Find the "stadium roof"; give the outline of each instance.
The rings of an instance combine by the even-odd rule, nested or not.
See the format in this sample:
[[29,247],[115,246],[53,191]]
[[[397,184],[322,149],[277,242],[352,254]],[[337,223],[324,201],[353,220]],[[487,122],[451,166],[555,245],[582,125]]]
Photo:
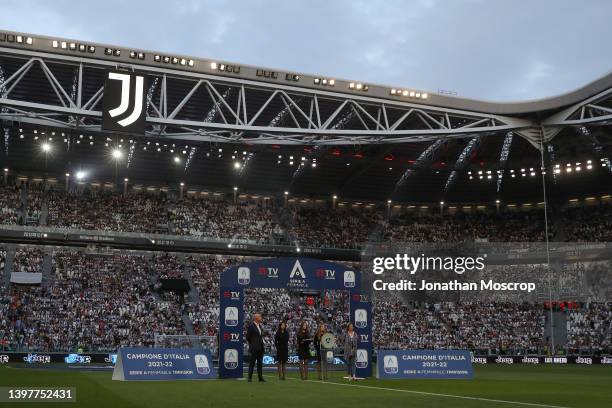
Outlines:
[[[598,167],[610,157],[610,121],[612,117],[612,74],[565,95],[534,101],[514,103],[496,103],[464,99],[405,87],[393,87],[226,62],[74,40],[0,31],[0,117],[6,140],[1,157],[8,168],[21,174],[62,174],[85,168],[101,180],[121,180],[125,177],[145,183],[185,183],[212,188],[278,192],[288,190],[295,194],[398,200],[416,202],[446,200],[490,202],[500,198],[507,200],[541,201],[541,190],[537,188],[541,154],[537,149],[542,142],[550,145],[544,170],[552,176],[556,164],[585,168],[587,159],[597,164],[589,176],[582,174],[572,191],[606,189],[610,172]],[[101,131],[101,108],[105,74],[108,69],[139,71],[148,77],[146,135],[117,134]],[[123,151],[121,163],[108,164],[112,149]],[[40,143],[45,140],[53,145],[53,151],[41,156]],[[524,168],[526,180],[512,180],[511,169],[519,176]]]

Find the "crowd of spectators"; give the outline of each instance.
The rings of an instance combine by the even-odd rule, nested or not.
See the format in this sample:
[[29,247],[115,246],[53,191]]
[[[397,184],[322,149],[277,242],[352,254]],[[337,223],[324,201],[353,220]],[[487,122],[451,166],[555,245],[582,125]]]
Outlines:
[[578,309],[570,309],[566,310],[567,318],[568,349],[577,353],[596,354],[603,352],[612,352],[612,302],[600,302],[598,303],[589,303]]
[[563,213],[563,223],[566,229],[566,241],[571,242],[612,242],[612,205],[608,204],[602,204],[597,206],[579,207],[574,207],[566,209]]
[[12,349],[43,351],[84,349],[88,350],[115,351],[118,347],[127,345],[148,347],[154,345],[154,334],[185,334],[181,315],[181,305],[174,300],[161,299],[152,294],[150,278],[151,272],[145,259],[142,255],[116,254],[111,256],[89,255],[76,250],[55,252],[53,259],[54,268],[49,286],[27,286],[13,285],[3,300],[8,306],[9,313],[3,318],[2,335]]
[[132,192],[126,195],[105,190],[95,189],[78,192],[50,191],[48,195],[48,216],[47,225],[61,228],[112,231],[151,233],[168,233],[166,198],[165,194],[152,194],[137,192]]
[[184,264],[180,258],[176,254],[170,253],[160,253],[154,257],[152,263],[152,267],[155,268],[159,275],[160,279],[184,279]]
[[[315,207],[285,206],[274,200],[234,198],[230,196],[207,197],[190,195],[180,198],[174,193],[129,190],[126,194],[106,188],[54,189],[52,185],[46,194],[44,184],[21,183],[19,187],[0,187],[0,224],[37,223],[46,204],[48,211],[46,225],[57,228],[167,234],[233,240],[248,240],[260,243],[281,242],[304,247],[357,248],[368,242],[426,242],[430,243],[453,242],[543,242],[546,230],[543,211],[539,209],[525,210],[504,210],[452,211],[446,208],[443,214],[434,209],[390,210],[382,205],[365,207],[320,205]],[[612,204],[602,204],[553,210],[548,224],[549,238],[554,239],[559,237],[567,241],[610,241],[612,237]],[[21,191],[24,187],[27,194],[23,206]]]
[[191,274],[194,285],[198,293],[198,301],[190,305],[189,315],[196,335],[207,336],[217,336],[219,323],[219,288],[220,274],[232,263],[232,258],[217,256],[189,256],[186,260],[186,264]]
[[21,199],[21,189],[17,186],[0,186],[0,224],[13,225],[19,223],[20,214],[19,209],[22,208]]
[[292,211],[292,218],[290,231],[291,239],[301,246],[331,248],[358,248],[372,239],[372,234],[376,232],[377,227],[382,227],[384,217],[382,212],[375,209],[364,209],[340,208],[335,209],[323,208],[297,208]]
[[[218,334],[220,273],[242,259],[223,256],[190,255],[183,259],[174,254],[157,254],[117,251],[110,253],[89,253],[85,250],[63,249],[52,253],[52,269],[48,285],[11,285],[6,291],[0,291],[0,340],[11,349],[42,351],[82,349],[92,351],[111,351],[126,345],[149,347],[155,345],[155,335],[188,335],[183,319],[188,317],[193,327],[193,334],[215,338]],[[545,330],[547,313],[539,302],[474,301],[427,303],[376,295],[373,299],[373,343],[375,348],[407,349],[412,348],[455,348],[505,354],[542,353],[546,346]],[[330,331],[341,337],[348,321],[348,294],[342,291],[307,292],[266,289],[245,289],[245,322],[256,312],[264,316],[264,342],[268,351],[274,354],[273,335],[280,321],[286,321],[291,339],[290,350],[295,351],[295,333],[301,321],[307,321],[312,333],[319,323],[325,323]],[[609,350],[612,345],[612,303],[589,303],[582,308],[567,310],[568,348],[578,350]],[[189,293],[155,292],[153,276],[173,276],[178,273],[182,276],[191,276],[197,296]],[[19,247],[17,259],[42,257],[43,251],[33,247]]]
[[188,235],[200,237],[252,240],[261,243],[267,243],[272,234],[281,232],[281,228],[278,222],[278,208],[269,200],[257,202],[245,201],[240,201],[236,203],[220,199],[214,200],[187,197],[181,200],[177,200],[169,206],[170,218],[172,227],[170,233],[178,235]]
[[383,301],[373,303],[373,325],[374,345],[380,348],[401,349],[427,349],[452,348],[478,350],[503,354],[537,353],[543,349],[545,320],[542,308],[533,303],[520,303],[450,302],[425,304]]
[[472,213],[459,213],[451,215],[409,213],[399,214],[391,217],[386,228],[385,241],[400,242],[429,242],[433,243],[448,242],[480,241],[499,242],[530,242],[545,241],[545,229],[543,213],[535,210],[522,212],[506,212],[499,214],[494,212]]
[[42,209],[44,186],[44,184],[40,182],[36,183],[35,182],[27,183],[26,192],[26,202],[24,215],[26,224],[35,224],[39,221]]
[[41,248],[26,246],[21,246],[16,249],[12,268],[14,272],[32,272],[30,273],[42,272],[44,256],[44,252]]

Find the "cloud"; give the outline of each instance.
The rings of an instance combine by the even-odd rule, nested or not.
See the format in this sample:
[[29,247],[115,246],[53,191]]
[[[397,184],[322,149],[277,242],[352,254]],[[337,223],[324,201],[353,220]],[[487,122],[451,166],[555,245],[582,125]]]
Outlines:
[[509,100],[539,98],[562,93],[587,83],[611,69],[612,55],[601,51],[599,43],[591,38],[610,38],[612,31],[606,17],[612,14],[612,3],[604,0],[585,2],[550,0],[526,3],[508,0],[492,2],[475,0],[453,1],[422,0],[410,2],[399,0],[334,0],[287,1],[275,0],[187,0],[123,1],[111,0],[102,2],[68,1],[4,0],[0,26],[7,29],[141,48],[287,70],[433,91],[441,89],[457,91],[460,96],[491,100]]

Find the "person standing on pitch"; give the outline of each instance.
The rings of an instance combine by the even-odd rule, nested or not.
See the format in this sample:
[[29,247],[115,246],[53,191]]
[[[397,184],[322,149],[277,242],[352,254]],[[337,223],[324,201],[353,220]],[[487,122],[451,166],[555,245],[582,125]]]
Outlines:
[[297,340],[299,363],[300,375],[302,380],[308,380],[308,361],[310,357],[310,344],[312,340],[309,333],[308,324],[306,321],[302,321],[300,325],[299,329],[297,333]]
[[286,370],[286,365],[288,358],[288,349],[289,335],[287,329],[286,322],[281,321],[279,325],[274,338],[274,342],[277,353],[277,364],[279,380],[285,380]]
[[249,326],[247,330],[246,338],[248,342],[250,358],[249,362],[248,381],[252,383],[252,378],[255,364],[257,361],[257,371],[260,382],[265,382],[262,370],[264,350],[263,335],[262,318],[261,314],[258,313],[253,315],[253,321]]
[[347,331],[345,336],[344,347],[344,356],[346,361],[347,367],[348,377],[350,381],[356,379],[355,374],[355,365],[356,351],[358,346],[358,342],[357,335],[354,330],[353,324],[349,323],[347,326]]
[[[318,380],[323,380],[327,373],[326,366],[324,359],[325,358],[324,353],[321,347],[321,340],[322,336],[327,332],[326,327],[324,323],[320,323],[314,337],[313,343],[315,347],[316,355]],[[322,368],[324,368],[324,374],[322,374]]]

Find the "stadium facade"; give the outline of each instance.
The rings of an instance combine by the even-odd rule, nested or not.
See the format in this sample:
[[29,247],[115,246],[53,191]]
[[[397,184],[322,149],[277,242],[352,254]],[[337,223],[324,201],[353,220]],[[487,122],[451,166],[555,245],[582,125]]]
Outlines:
[[[135,340],[148,347],[154,344],[153,334],[218,336],[218,273],[248,257],[304,256],[347,262],[360,261],[364,243],[491,241],[587,241],[602,245],[588,263],[573,262],[571,271],[609,271],[610,210],[612,74],[565,95],[522,103],[491,103],[405,87],[395,87],[97,43],[4,31],[0,33],[0,117],[2,129],[3,196],[0,204],[4,309],[10,317],[3,328],[8,348],[66,351],[81,346],[98,351],[110,351]],[[569,279],[554,297],[543,292],[536,302],[518,305],[501,302],[417,307],[397,299],[380,299],[372,305],[377,347],[468,348],[487,354],[546,354],[558,347],[587,355],[610,353],[610,309],[608,303],[578,303]],[[323,314],[336,329],[346,322],[346,297],[325,293],[276,296],[254,290],[247,314],[263,308],[276,323],[275,305],[307,305],[297,317],[314,320]],[[512,264],[524,248],[508,252],[506,263],[524,271],[544,272],[542,259]],[[574,246],[558,250],[565,259],[576,255]],[[560,322],[571,322],[566,333],[553,333]],[[104,104],[112,87],[118,103]],[[82,331],[67,323],[82,317]],[[61,317],[49,324],[44,312]],[[117,295],[124,284],[134,292]],[[432,331],[419,322],[430,322],[437,331]],[[470,316],[480,316],[478,324],[471,324]],[[97,302],[83,301],[85,292]],[[82,312],[76,298],[87,304]],[[538,256],[550,255],[548,246]]]

